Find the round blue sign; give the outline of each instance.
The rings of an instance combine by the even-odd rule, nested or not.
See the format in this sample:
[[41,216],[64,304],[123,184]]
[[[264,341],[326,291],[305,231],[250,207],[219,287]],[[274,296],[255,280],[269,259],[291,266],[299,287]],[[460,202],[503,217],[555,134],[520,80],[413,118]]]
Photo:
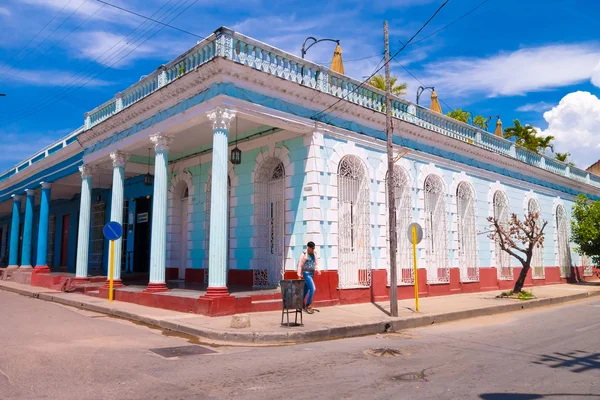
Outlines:
[[111,221],[105,225],[103,229],[103,233],[106,239],[113,241],[118,239],[121,238],[123,231],[121,224],[117,222]]

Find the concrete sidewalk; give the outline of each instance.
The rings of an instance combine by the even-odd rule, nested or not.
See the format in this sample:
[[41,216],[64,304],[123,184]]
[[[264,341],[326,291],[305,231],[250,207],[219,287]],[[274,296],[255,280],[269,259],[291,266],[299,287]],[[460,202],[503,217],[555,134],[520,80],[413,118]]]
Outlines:
[[533,292],[537,299],[526,301],[511,299],[496,299],[499,291],[425,298],[420,299],[420,313],[413,312],[414,300],[399,301],[399,318],[388,317],[389,303],[345,305],[341,306],[325,307],[311,315],[304,314],[304,327],[280,327],[281,311],[254,313],[249,314],[252,326],[248,328],[236,329],[230,327],[231,317],[209,317],[196,314],[189,314],[142,306],[130,303],[116,301],[111,303],[106,300],[75,293],[67,293],[0,280],[0,289],[28,296],[147,324],[155,327],[200,337],[202,341],[209,343],[250,344],[286,344],[327,340],[394,331],[469,318],[509,312],[578,300],[600,295],[600,284],[567,284],[533,287]]

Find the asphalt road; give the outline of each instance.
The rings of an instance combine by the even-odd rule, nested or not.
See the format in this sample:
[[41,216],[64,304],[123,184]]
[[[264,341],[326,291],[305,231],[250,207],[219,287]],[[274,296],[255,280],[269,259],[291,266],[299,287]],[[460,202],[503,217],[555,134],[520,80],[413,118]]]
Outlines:
[[[384,335],[292,346],[255,348],[198,346],[193,339],[167,335],[162,331],[93,313],[0,291],[0,399],[279,399],[283,398],[322,399],[498,399],[515,400],[538,399],[600,399],[600,300],[584,301],[561,306],[477,319]],[[210,351],[214,353],[182,355],[193,350]]]

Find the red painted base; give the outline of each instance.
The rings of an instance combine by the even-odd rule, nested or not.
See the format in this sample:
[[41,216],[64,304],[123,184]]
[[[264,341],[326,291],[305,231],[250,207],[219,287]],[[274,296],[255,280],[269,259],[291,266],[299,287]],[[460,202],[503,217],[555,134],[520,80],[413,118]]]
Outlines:
[[143,291],[146,293],[151,293],[168,292],[169,290],[166,285],[165,283],[149,283],[147,288]]
[[51,271],[49,267],[47,266],[35,266],[33,270],[37,273],[50,273]]
[[84,277],[77,278],[77,277],[73,279],[73,283],[77,285],[90,283],[91,281],[91,279],[87,277],[83,278]]
[[[124,287],[124,286],[121,280],[119,279],[117,280],[113,280],[113,288],[117,288]],[[108,281],[107,279],[102,287],[102,288],[107,289],[109,289],[110,285],[109,279]]]
[[197,301],[195,311],[196,313],[213,316],[221,316],[236,314],[236,298],[230,295],[214,297],[209,297],[207,291],[207,295],[200,297]]
[[227,287],[208,287],[206,293],[204,297],[215,298],[231,296],[230,295]]

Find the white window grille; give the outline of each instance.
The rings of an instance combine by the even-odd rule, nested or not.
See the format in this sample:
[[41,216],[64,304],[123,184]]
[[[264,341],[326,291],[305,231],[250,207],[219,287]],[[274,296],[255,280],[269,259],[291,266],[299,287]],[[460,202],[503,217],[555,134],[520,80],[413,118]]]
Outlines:
[[585,254],[582,254],[581,256],[583,271],[583,275],[586,276],[592,276],[593,274],[593,266],[590,257]]
[[268,288],[277,287],[284,274],[284,220],[285,214],[284,205],[285,170],[283,163],[277,158],[271,157],[262,164],[256,176],[254,197],[255,207],[255,238],[256,244],[254,248],[255,261],[256,265],[254,269],[254,288]]
[[[411,184],[408,175],[404,169],[398,166],[394,166],[394,189],[396,212],[397,250],[397,273],[399,284],[414,284],[413,254],[411,245],[406,237],[408,228],[411,223],[412,219],[411,215],[412,211],[411,198]],[[388,279],[389,277],[389,263],[388,265]]]
[[563,206],[559,205],[556,210],[557,243],[558,255],[558,262],[560,269],[561,277],[566,278],[570,277],[571,273],[571,255],[569,243],[568,226],[568,218],[565,210]]
[[52,267],[54,264],[54,254],[55,254],[54,250],[56,231],[56,215],[50,215],[49,218],[48,240],[47,247],[47,258],[46,262],[48,267]]
[[439,176],[433,175],[429,175],[426,179],[424,184],[425,216],[425,230],[426,250],[427,272],[427,279],[429,283],[448,283],[450,280],[450,272],[448,256],[447,229],[446,198],[444,185],[442,180]]
[[369,181],[366,168],[362,161],[356,156],[345,156],[340,162],[338,169],[338,203],[339,261],[339,285],[340,289],[349,288],[370,287],[371,283],[370,223]]
[[[495,256],[499,280],[513,280],[513,270],[511,266],[511,262],[510,255],[500,248],[500,241],[498,237],[496,237],[495,244]],[[494,216],[499,222],[502,227],[507,230],[509,227],[509,201],[507,195],[501,191],[496,191],[493,198]]]
[[[539,244],[534,247],[532,261],[531,265],[532,271],[532,275],[533,279],[545,279],[545,270],[543,264],[543,257],[542,248]],[[539,203],[536,199],[530,199],[528,205],[528,213],[538,213],[538,216],[541,211]],[[536,226],[541,227],[542,222],[540,216],[536,220]]]
[[90,271],[100,271],[102,268],[102,264],[104,248],[104,240],[103,229],[105,222],[105,203],[99,203],[92,206],[92,229],[91,250],[89,258]]
[[457,189],[458,240],[459,264],[461,279],[464,282],[475,282],[479,280],[479,272],[477,252],[477,237],[475,211],[475,194],[474,190],[470,184],[466,182],[461,182]]
[[[209,255],[210,233],[210,213],[211,199],[212,177],[210,174],[206,184],[206,193],[205,210],[206,214],[205,223],[205,230],[206,234],[205,239],[205,254],[204,283],[208,285],[209,269]],[[231,181],[228,175],[228,208],[227,206],[228,214],[227,219],[228,223],[227,232],[227,270],[229,269],[229,235],[230,219],[231,215],[230,211],[231,189]],[[187,212],[185,214],[187,217]]]

